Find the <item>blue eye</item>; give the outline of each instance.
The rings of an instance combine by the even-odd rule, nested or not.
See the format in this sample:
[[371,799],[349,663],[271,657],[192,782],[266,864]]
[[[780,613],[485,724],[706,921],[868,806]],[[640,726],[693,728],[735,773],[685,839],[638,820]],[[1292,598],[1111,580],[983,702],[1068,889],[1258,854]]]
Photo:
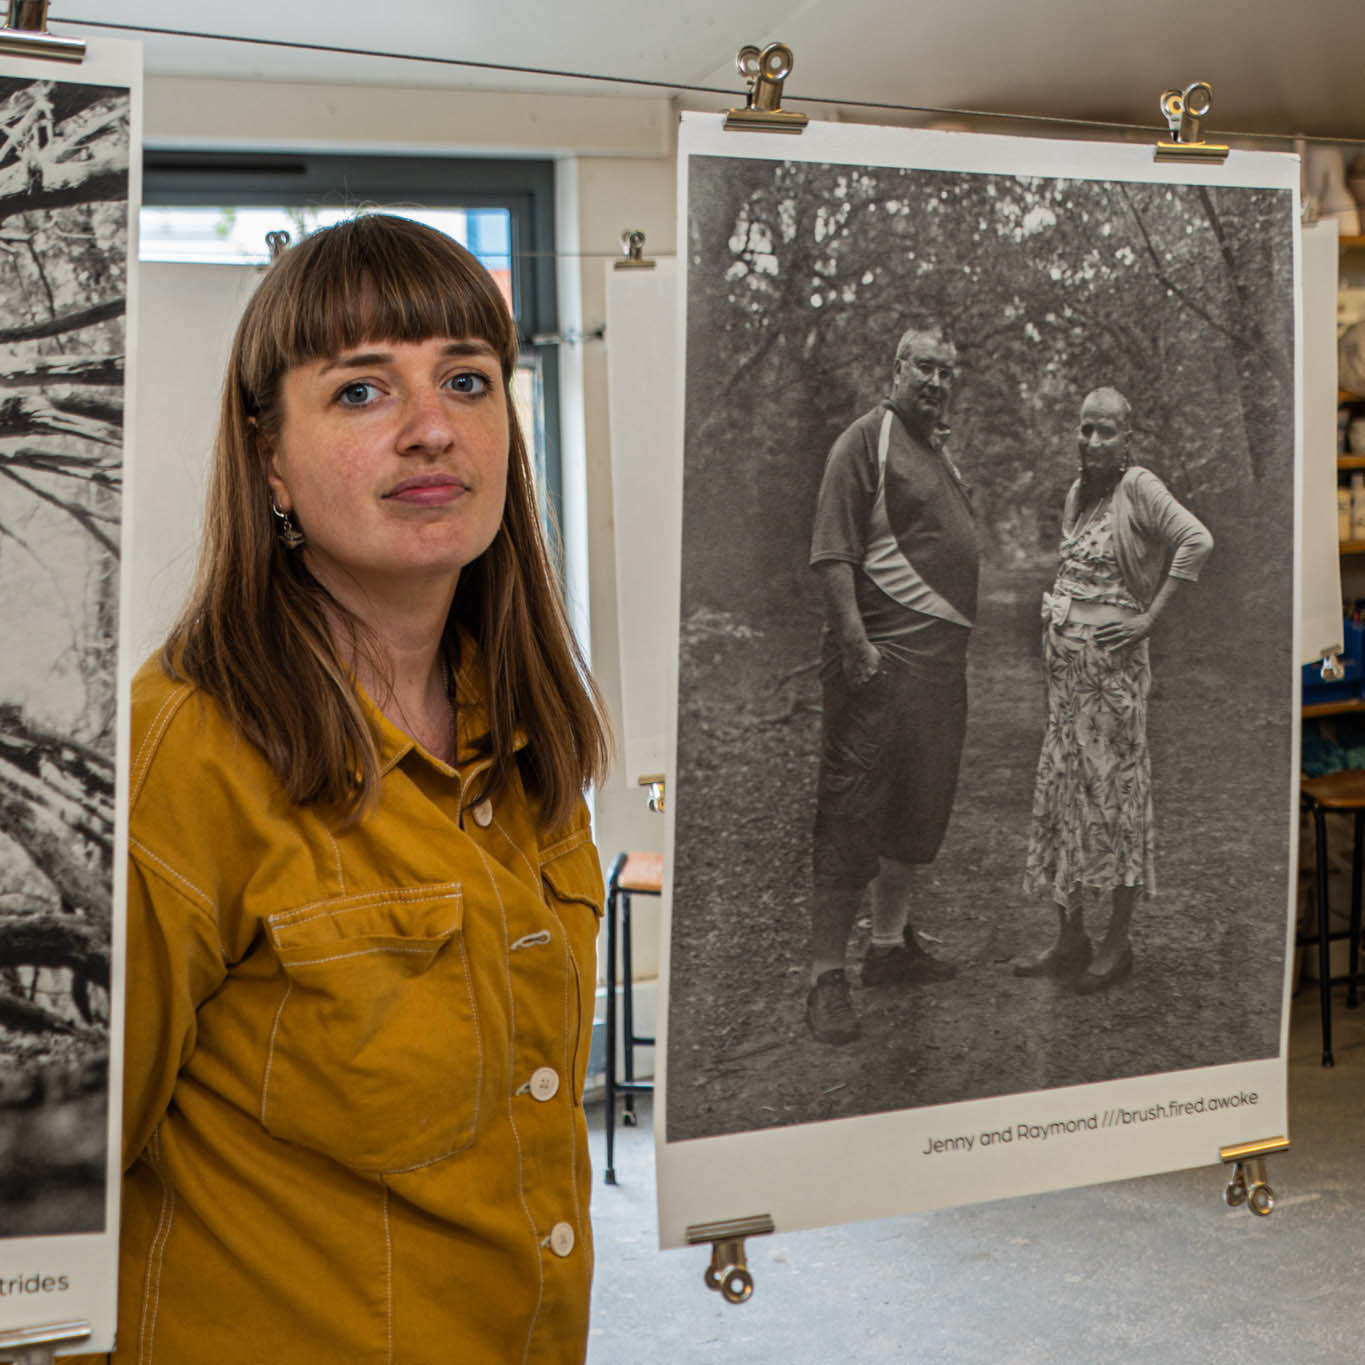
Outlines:
[[375,386],[369,382],[358,381],[347,385],[340,390],[337,395],[337,401],[344,406],[360,407],[366,405],[373,397],[376,392]]
[[465,371],[452,376],[448,383],[457,392],[470,396],[481,396],[491,390],[491,381],[482,373],[471,371]]

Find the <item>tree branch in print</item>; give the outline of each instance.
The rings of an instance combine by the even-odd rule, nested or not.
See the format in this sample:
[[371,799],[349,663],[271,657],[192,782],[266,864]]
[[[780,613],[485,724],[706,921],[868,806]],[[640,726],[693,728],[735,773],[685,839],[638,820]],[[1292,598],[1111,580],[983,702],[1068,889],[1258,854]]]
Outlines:
[[[116,387],[122,389],[125,372],[124,359],[122,355],[104,356],[62,356],[37,358],[28,367],[0,372],[0,389],[66,384]],[[116,311],[105,316],[118,316]]]

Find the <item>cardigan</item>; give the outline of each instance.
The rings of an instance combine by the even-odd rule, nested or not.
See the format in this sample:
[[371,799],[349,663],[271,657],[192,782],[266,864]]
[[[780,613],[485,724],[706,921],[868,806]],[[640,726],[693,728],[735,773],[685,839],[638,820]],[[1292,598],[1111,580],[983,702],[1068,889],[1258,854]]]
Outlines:
[[[1156,474],[1141,465],[1132,465],[1124,472],[1112,494],[1114,549],[1124,583],[1145,610],[1158,592],[1163,575],[1195,582],[1215,543],[1208,529],[1173,497]],[[1080,480],[1075,481],[1067,493],[1063,516],[1064,533],[1074,525],[1078,510]]]

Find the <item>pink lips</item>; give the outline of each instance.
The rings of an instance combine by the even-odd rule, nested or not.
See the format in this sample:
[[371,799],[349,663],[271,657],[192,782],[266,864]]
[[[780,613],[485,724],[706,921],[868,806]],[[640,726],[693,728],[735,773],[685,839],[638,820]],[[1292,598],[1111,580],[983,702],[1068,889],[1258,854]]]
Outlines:
[[401,481],[384,495],[386,500],[394,500],[422,506],[435,506],[447,504],[455,500],[466,492],[466,486],[453,476],[444,473],[432,472],[412,476]]

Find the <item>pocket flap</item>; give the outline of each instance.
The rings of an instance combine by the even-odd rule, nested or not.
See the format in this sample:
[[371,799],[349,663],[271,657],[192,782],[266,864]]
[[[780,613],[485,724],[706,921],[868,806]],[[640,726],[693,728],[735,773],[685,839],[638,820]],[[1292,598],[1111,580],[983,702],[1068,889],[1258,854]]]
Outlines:
[[336,898],[269,917],[266,922],[273,944],[284,961],[299,951],[334,949],[340,944],[355,945],[364,942],[373,946],[436,944],[461,931],[463,918],[462,889],[457,883],[430,887],[391,889],[363,895]]
[[557,899],[577,902],[591,907],[600,918],[604,911],[605,889],[598,855],[592,841],[586,840],[571,849],[543,862],[541,867],[542,875]]

